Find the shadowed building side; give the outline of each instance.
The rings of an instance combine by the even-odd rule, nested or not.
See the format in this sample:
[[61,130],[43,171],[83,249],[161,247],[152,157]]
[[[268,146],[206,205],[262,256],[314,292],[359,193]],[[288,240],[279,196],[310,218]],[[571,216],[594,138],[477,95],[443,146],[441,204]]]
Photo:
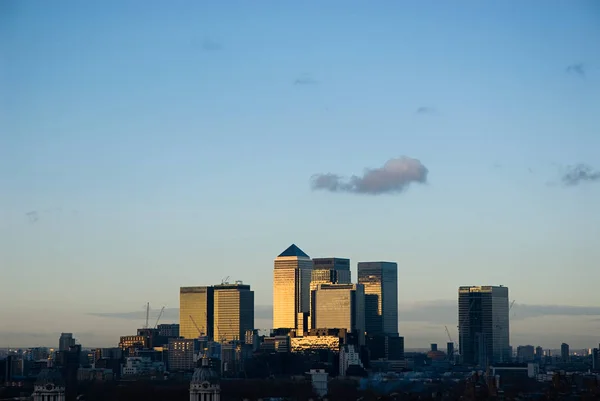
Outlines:
[[366,331],[368,335],[381,335],[398,336],[398,270],[397,263],[393,262],[360,262],[358,265],[358,283],[364,285],[365,301],[365,321]]

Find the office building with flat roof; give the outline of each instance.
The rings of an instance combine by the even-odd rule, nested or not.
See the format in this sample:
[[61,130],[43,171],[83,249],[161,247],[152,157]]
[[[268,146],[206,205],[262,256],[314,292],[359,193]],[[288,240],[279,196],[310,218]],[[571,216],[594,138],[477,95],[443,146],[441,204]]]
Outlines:
[[201,336],[208,336],[211,340],[214,335],[214,328],[213,324],[214,318],[214,289],[210,286],[197,286],[193,287],[180,287],[180,316],[179,333],[181,337],[188,339],[195,339]]
[[239,280],[234,283],[225,283],[214,286],[214,335],[215,341],[221,342],[236,341],[245,342],[246,331],[254,329],[254,291],[250,290],[250,285],[244,284]]
[[318,329],[345,329],[350,332],[354,332],[358,337],[360,345],[364,345],[365,322],[364,287],[362,284],[318,284],[316,288],[312,293],[313,297],[312,301],[311,319],[313,328]]
[[393,262],[360,262],[358,265],[358,283],[364,285],[365,301],[365,321],[366,331],[368,335],[381,335],[398,336],[398,270],[397,263]]
[[464,363],[486,367],[494,363],[505,363],[511,361],[509,331],[509,309],[508,288],[503,286],[461,286],[459,290],[458,305],[459,312],[458,321],[460,354]]

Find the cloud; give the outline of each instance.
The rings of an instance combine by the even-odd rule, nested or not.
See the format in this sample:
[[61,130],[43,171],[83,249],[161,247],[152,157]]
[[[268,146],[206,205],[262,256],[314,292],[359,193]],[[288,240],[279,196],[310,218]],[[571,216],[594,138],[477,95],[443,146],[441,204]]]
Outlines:
[[574,186],[580,184],[584,182],[592,182],[600,180],[600,171],[594,170],[589,166],[581,163],[573,166],[568,166],[566,170],[561,179],[564,185],[569,186]]
[[31,212],[27,212],[26,215],[28,219],[29,222],[33,224],[34,223],[36,223],[39,219],[39,215],[37,211],[29,211]]
[[[130,320],[135,320],[144,321],[146,314],[145,310],[139,310],[141,311],[118,312],[94,312],[88,313],[88,315],[105,318],[112,318]],[[272,306],[256,305],[255,308],[255,319],[272,319]],[[165,308],[165,309],[161,317],[161,322],[179,321],[179,308]],[[159,310],[151,310],[150,313],[149,323],[154,324],[160,312]]]
[[295,85],[314,85],[318,84],[318,81],[311,77],[307,74],[305,74],[295,79],[294,84]]
[[324,190],[332,192],[344,192],[377,195],[387,193],[399,193],[403,191],[412,183],[427,183],[428,170],[419,160],[403,156],[402,157],[388,160],[382,167],[373,169],[365,169],[363,176],[358,176],[354,175],[347,180],[338,175],[330,173],[322,174],[316,174],[311,177],[311,186],[313,190]]
[[566,69],[566,73],[577,75],[583,78],[584,77],[586,76],[586,69],[583,63],[576,63],[569,65]]
[[429,114],[435,114],[436,112],[436,110],[434,108],[425,106],[421,106],[416,110],[416,114],[424,115]]
[[[399,320],[407,322],[426,322],[438,324],[456,324],[458,317],[458,309],[456,300],[436,300],[438,301],[419,302],[406,305],[400,305],[399,310]],[[515,303],[511,309],[510,316],[511,320],[521,320],[552,316],[589,316],[600,317],[600,307],[592,306],[543,305],[523,304]]]

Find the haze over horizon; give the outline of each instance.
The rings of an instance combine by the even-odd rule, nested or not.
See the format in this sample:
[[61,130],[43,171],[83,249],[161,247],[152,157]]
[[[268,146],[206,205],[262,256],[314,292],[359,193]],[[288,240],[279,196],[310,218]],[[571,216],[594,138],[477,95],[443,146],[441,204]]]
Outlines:
[[[358,261],[387,260],[399,263],[400,332],[409,348],[446,343],[445,324],[456,340],[456,296],[460,285],[506,285],[516,303],[511,315],[511,345],[533,344],[555,349],[564,341],[576,349],[600,344],[600,212],[600,22],[600,4],[592,0],[477,2],[384,1],[374,4],[355,1],[306,2],[178,1],[168,3],[112,0],[84,4],[74,0],[21,2],[8,0],[0,5],[0,101],[0,304],[0,346],[54,345],[61,332],[72,332],[86,346],[115,345],[120,335],[132,334],[141,321],[122,314],[142,313],[144,303],[177,309],[180,286],[212,285],[227,276],[251,284],[259,310],[271,304],[273,258],[293,242],[312,257],[338,256],[351,259],[354,281]],[[269,323],[264,313],[256,327]]]

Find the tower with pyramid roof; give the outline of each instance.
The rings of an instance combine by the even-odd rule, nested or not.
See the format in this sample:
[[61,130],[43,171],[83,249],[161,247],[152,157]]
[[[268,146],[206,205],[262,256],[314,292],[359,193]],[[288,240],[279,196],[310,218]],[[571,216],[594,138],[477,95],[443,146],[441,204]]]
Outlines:
[[311,275],[313,267],[313,262],[309,256],[293,243],[277,257],[274,262],[273,297],[273,327],[276,329],[295,329],[300,336],[307,328],[308,317],[310,309],[310,289]]

